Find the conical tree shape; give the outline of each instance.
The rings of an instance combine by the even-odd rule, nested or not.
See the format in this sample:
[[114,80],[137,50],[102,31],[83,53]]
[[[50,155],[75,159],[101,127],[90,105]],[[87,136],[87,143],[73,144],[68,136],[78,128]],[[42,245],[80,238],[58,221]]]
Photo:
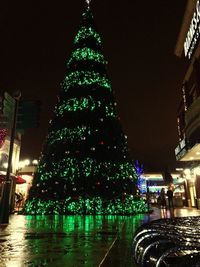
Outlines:
[[135,191],[136,175],[133,165],[128,155],[127,146],[127,141],[122,131],[116,110],[116,106],[106,68],[107,63],[102,53],[102,40],[94,25],[92,13],[88,7],[82,16],[82,22],[75,38],[71,55],[67,63],[67,69],[65,78],[60,93],[60,97],[55,109],[54,116],[50,124],[49,132],[44,145],[42,154],[29,196],[24,209],[25,213],[30,214],[126,214],[141,212],[145,210],[146,206],[142,201],[134,200],[133,196]]

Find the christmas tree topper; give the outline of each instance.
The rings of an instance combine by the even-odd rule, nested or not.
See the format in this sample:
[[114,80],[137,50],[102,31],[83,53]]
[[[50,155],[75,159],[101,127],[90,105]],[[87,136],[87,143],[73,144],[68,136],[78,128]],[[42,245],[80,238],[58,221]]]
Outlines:
[[91,0],[86,0],[86,2],[88,6],[89,9],[90,5]]

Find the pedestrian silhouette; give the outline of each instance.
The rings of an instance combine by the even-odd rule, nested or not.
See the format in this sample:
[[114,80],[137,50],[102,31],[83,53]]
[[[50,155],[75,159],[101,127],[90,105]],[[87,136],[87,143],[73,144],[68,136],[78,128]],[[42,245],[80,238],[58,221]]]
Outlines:
[[16,207],[18,210],[19,211],[21,205],[23,200],[23,195],[20,193],[15,193],[16,203]]
[[167,192],[168,202],[169,208],[173,208],[174,207],[173,204],[173,192],[171,188],[169,188]]
[[161,208],[166,208],[166,199],[165,192],[164,188],[162,188],[160,194],[160,204]]

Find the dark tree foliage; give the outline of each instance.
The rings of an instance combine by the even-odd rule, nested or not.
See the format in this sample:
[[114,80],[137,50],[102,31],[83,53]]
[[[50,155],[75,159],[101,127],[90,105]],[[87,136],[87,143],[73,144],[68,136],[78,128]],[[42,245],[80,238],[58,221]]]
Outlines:
[[127,143],[127,138],[124,134],[121,127],[111,86],[106,69],[107,63],[102,53],[102,43],[101,38],[94,25],[93,17],[90,9],[86,8],[82,15],[82,20],[73,44],[72,52],[67,62],[66,76],[62,84],[58,102],[55,108],[54,115],[50,123],[48,134],[45,141],[39,165],[33,183],[28,200],[25,207],[26,213],[52,213],[52,206],[56,209],[57,213],[102,213],[106,210],[107,213],[112,213],[115,208],[129,196],[133,197],[135,193],[137,175],[128,154]]

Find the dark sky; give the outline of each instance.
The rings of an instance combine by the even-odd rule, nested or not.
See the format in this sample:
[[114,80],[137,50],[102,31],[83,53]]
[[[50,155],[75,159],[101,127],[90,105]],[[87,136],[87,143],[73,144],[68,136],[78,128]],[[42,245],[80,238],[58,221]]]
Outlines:
[[[129,148],[134,159],[139,159],[147,170],[158,170],[167,166],[171,169],[175,164],[174,149],[178,142],[176,121],[177,109],[181,95],[181,84],[185,70],[184,62],[174,56],[174,49],[184,12],[186,0],[155,0],[151,1],[131,0],[118,1],[114,0],[93,0],[92,7],[96,25],[103,38],[104,54],[108,61],[109,75],[111,79],[124,132],[128,135]],[[68,1],[31,1],[20,0],[16,1],[2,1],[0,8],[0,31],[1,35],[0,48],[0,90],[5,90],[11,93],[16,89],[20,89],[24,99],[40,99],[42,103],[40,128],[27,130],[22,139],[21,157],[38,158],[56,100],[56,96],[59,90],[59,84],[64,79],[66,62],[71,50],[74,35],[76,34],[84,4],[84,0]]]

